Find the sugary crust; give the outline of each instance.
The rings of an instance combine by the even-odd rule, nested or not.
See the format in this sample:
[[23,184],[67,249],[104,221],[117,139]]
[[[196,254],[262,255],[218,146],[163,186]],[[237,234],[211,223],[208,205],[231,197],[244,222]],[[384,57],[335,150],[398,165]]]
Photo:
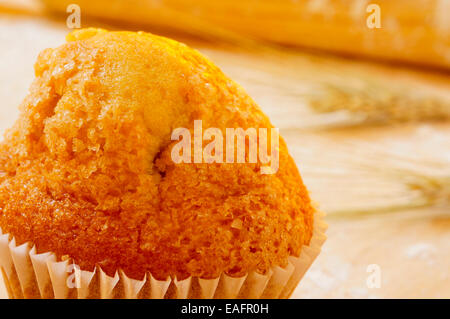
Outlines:
[[242,89],[199,53],[178,42],[146,33],[110,32],[94,28],[75,32],[68,36],[68,42],[59,48],[43,50],[35,66],[36,78],[20,108],[21,115],[0,146],[0,225],[4,232],[11,232],[19,242],[35,242],[39,251],[53,251],[60,256],[71,256],[83,269],[90,270],[98,263],[111,275],[120,267],[131,277],[139,279],[149,270],[156,278],[197,276],[212,278],[223,272],[234,276],[253,270],[263,272],[272,266],[286,264],[288,255],[299,255],[301,247],[311,239],[314,210],[295,164],[289,155],[284,140],[280,140],[280,163],[278,173],[271,175],[260,174],[260,164],[175,164],[171,158],[171,149],[176,142],[169,138],[176,127],[192,128],[195,120],[202,119],[204,128],[217,127],[225,133],[225,128],[272,128],[270,122],[254,102]]

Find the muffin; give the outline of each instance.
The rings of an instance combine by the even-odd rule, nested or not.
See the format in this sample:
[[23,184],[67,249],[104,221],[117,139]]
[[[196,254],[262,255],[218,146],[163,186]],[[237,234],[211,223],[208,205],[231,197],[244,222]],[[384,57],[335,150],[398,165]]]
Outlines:
[[[194,161],[194,150],[191,162],[175,162],[172,149],[180,142],[173,138],[174,129],[185,128],[194,135],[194,122],[201,120],[203,131],[213,127],[225,136],[228,128],[273,128],[269,120],[249,96],[205,57],[185,45],[169,39],[142,32],[109,32],[98,29],[82,29],[68,35],[66,45],[42,51],[35,65],[36,78],[20,108],[20,117],[6,133],[0,147],[0,225],[3,235],[3,252],[0,257],[11,295],[22,293],[25,297],[43,297],[45,276],[54,288],[46,296],[61,297],[56,284],[58,274],[52,264],[76,265],[77,286],[64,290],[63,297],[67,297],[77,290],[80,298],[81,285],[86,284],[90,296],[104,297],[125,296],[131,282],[137,290],[159,282],[164,288],[159,297],[229,297],[225,292],[239,279],[232,297],[247,297],[252,285],[263,285],[258,296],[286,297],[292,292],[305,269],[293,269],[281,285],[272,273],[292,268],[293,258],[304,263],[305,248],[310,248],[315,235],[323,241],[315,220],[318,216],[293,160],[288,153],[285,142],[280,138],[277,153],[279,160],[277,170],[271,174],[261,174],[262,161],[238,163]],[[49,274],[39,274],[35,256],[51,256],[52,260],[46,260]],[[205,283],[214,286],[208,296],[200,292]],[[271,286],[277,286],[277,296],[270,292]],[[83,275],[90,274],[87,282],[83,284]],[[245,139],[247,152],[251,139]],[[210,141],[201,141],[202,148]],[[133,297],[143,295],[140,290]],[[17,265],[19,259],[26,265]],[[20,274],[27,268],[28,274]]]

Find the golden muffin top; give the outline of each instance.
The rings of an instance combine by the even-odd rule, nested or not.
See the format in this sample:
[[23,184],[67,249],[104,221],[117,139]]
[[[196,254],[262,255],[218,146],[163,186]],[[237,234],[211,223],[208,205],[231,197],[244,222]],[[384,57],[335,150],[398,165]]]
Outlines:
[[279,144],[279,168],[275,174],[260,174],[261,162],[249,163],[174,163],[170,152],[177,142],[171,139],[172,132],[179,127],[193,129],[195,120],[201,120],[204,128],[214,127],[225,133],[226,128],[272,128],[270,122],[255,103],[241,88],[198,52],[176,41],[146,33],[112,32],[96,29],[74,31],[67,38],[67,43],[55,49],[46,49],[39,56],[35,66],[36,78],[20,108],[20,117],[6,134],[0,148],[0,227],[15,236],[19,244],[28,241],[36,245],[39,252],[52,251],[59,256],[69,256],[84,269],[91,270],[98,264],[110,275],[120,268],[132,278],[141,279],[147,271],[160,280],[168,276],[213,278],[224,272],[232,276],[238,276],[253,270],[263,273],[273,266],[285,266],[289,255],[299,255],[302,246],[311,239],[314,210],[297,169],[282,139]]

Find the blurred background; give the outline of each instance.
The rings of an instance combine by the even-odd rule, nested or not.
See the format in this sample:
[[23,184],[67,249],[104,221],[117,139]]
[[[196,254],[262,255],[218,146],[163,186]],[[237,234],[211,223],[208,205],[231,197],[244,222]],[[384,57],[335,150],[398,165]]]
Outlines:
[[[142,0],[0,0],[0,133],[13,124],[18,114],[17,107],[25,96],[34,76],[33,65],[40,50],[62,44],[67,33],[78,27],[101,27],[113,30],[143,30],[170,37],[194,47],[207,56],[230,77],[243,86],[280,130],[313,198],[327,214],[328,238],[320,255],[295,292],[292,298],[450,298],[450,0]],[[374,264],[380,272],[380,286],[369,285]],[[0,297],[7,297],[0,281]]]

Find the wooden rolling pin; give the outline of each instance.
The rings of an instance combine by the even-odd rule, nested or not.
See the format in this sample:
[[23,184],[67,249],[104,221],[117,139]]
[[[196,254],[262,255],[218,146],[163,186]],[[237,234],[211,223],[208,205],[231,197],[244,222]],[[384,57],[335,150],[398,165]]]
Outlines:
[[82,19],[87,16],[124,22],[139,26],[145,25],[179,30],[198,35],[233,39],[250,38],[292,46],[325,50],[347,55],[360,56],[425,65],[450,70],[450,0],[444,0],[287,0],[193,0],[135,0],[131,1],[119,0],[42,0],[49,10],[68,14],[67,9],[68,5],[75,3],[79,5]]

